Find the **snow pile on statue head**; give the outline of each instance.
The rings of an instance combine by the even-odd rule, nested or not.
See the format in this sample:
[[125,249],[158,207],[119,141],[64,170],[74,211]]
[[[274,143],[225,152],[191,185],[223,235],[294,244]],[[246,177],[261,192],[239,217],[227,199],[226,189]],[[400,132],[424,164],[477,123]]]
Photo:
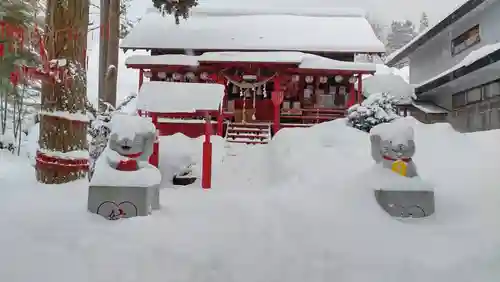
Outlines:
[[387,93],[380,93],[376,94],[372,94],[360,104],[354,105],[348,109],[347,119],[350,126],[368,132],[375,126],[382,123],[386,123],[392,121],[398,117],[396,106],[397,100]]
[[416,152],[416,145],[414,137],[414,130],[411,124],[411,120],[406,118],[399,118],[391,122],[380,124],[374,127],[370,132],[371,154],[375,164],[364,176],[365,180],[372,185],[376,185],[372,189],[395,190],[432,190],[432,185],[422,180],[419,176],[416,163],[413,158]]
[[121,171],[135,171],[146,165],[149,158],[153,152],[153,146],[156,139],[156,128],[149,119],[137,116],[123,115],[119,114],[112,117],[111,124],[111,132],[108,143],[108,147],[105,152],[107,163],[111,167]]

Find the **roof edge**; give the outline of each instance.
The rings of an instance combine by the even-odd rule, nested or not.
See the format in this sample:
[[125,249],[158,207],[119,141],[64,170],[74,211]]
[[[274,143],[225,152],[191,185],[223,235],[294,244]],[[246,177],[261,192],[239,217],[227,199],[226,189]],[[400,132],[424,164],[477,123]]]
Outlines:
[[491,53],[480,58],[474,62],[469,65],[464,66],[452,71],[447,72],[447,73],[428,82],[415,88],[415,95],[419,96],[434,89],[444,85],[452,81],[467,75],[482,68],[492,64],[500,61],[500,49]]

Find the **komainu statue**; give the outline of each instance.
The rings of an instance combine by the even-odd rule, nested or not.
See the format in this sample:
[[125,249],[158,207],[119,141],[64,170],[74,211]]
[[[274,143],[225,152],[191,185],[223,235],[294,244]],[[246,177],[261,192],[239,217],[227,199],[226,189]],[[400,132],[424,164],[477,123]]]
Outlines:
[[114,115],[111,124],[111,132],[107,147],[96,162],[94,174],[91,180],[88,199],[88,211],[99,214],[109,219],[115,219],[139,216],[147,216],[155,209],[159,209],[159,188],[161,180],[161,175],[158,169],[148,163],[149,158],[153,152],[154,143],[157,137],[155,127],[149,119],[138,116]]
[[416,147],[413,128],[407,124],[405,119],[400,119],[390,123],[384,123],[376,126],[370,131],[371,153],[376,165],[380,170],[379,187],[375,191],[375,196],[377,201],[382,208],[392,216],[397,217],[411,218],[426,217],[434,213],[434,193],[431,187],[420,179],[415,162],[413,158],[416,152]]

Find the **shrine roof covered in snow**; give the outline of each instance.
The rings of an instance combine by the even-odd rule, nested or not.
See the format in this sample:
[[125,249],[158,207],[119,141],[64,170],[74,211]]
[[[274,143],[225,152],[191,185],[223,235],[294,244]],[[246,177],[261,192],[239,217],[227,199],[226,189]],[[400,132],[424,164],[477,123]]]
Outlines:
[[220,84],[198,83],[190,83],[170,82],[153,81],[149,82],[144,82],[139,92],[137,100],[137,109],[144,111],[158,113],[195,113],[199,111],[218,111],[224,95],[225,86]]
[[177,55],[159,55],[155,56],[139,55],[130,56],[126,61],[127,67],[145,68],[157,66],[173,66],[177,65],[188,66],[197,66],[203,63],[216,63],[233,62],[252,63],[256,62],[265,63],[288,64],[295,64],[299,69],[320,70],[334,70],[357,71],[370,73],[376,71],[376,65],[372,63],[366,63],[342,61],[327,58],[316,55],[299,52],[272,51],[270,52],[206,52],[199,56]]
[[385,52],[384,44],[378,40],[364,14],[358,10],[303,9],[299,10],[283,9],[248,9],[242,10],[194,8],[191,12],[190,18],[177,25],[171,17],[163,17],[159,12],[151,11],[135,26],[127,37],[121,42],[121,48],[128,49],[212,50],[263,51],[267,50],[358,53],[380,53]]

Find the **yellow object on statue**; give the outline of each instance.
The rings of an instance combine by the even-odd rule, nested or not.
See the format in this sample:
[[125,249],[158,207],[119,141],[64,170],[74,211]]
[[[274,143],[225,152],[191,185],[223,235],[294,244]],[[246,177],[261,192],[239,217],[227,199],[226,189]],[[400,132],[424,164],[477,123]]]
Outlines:
[[396,160],[392,165],[392,171],[393,171],[403,176],[406,176],[407,172],[407,163],[401,160]]

